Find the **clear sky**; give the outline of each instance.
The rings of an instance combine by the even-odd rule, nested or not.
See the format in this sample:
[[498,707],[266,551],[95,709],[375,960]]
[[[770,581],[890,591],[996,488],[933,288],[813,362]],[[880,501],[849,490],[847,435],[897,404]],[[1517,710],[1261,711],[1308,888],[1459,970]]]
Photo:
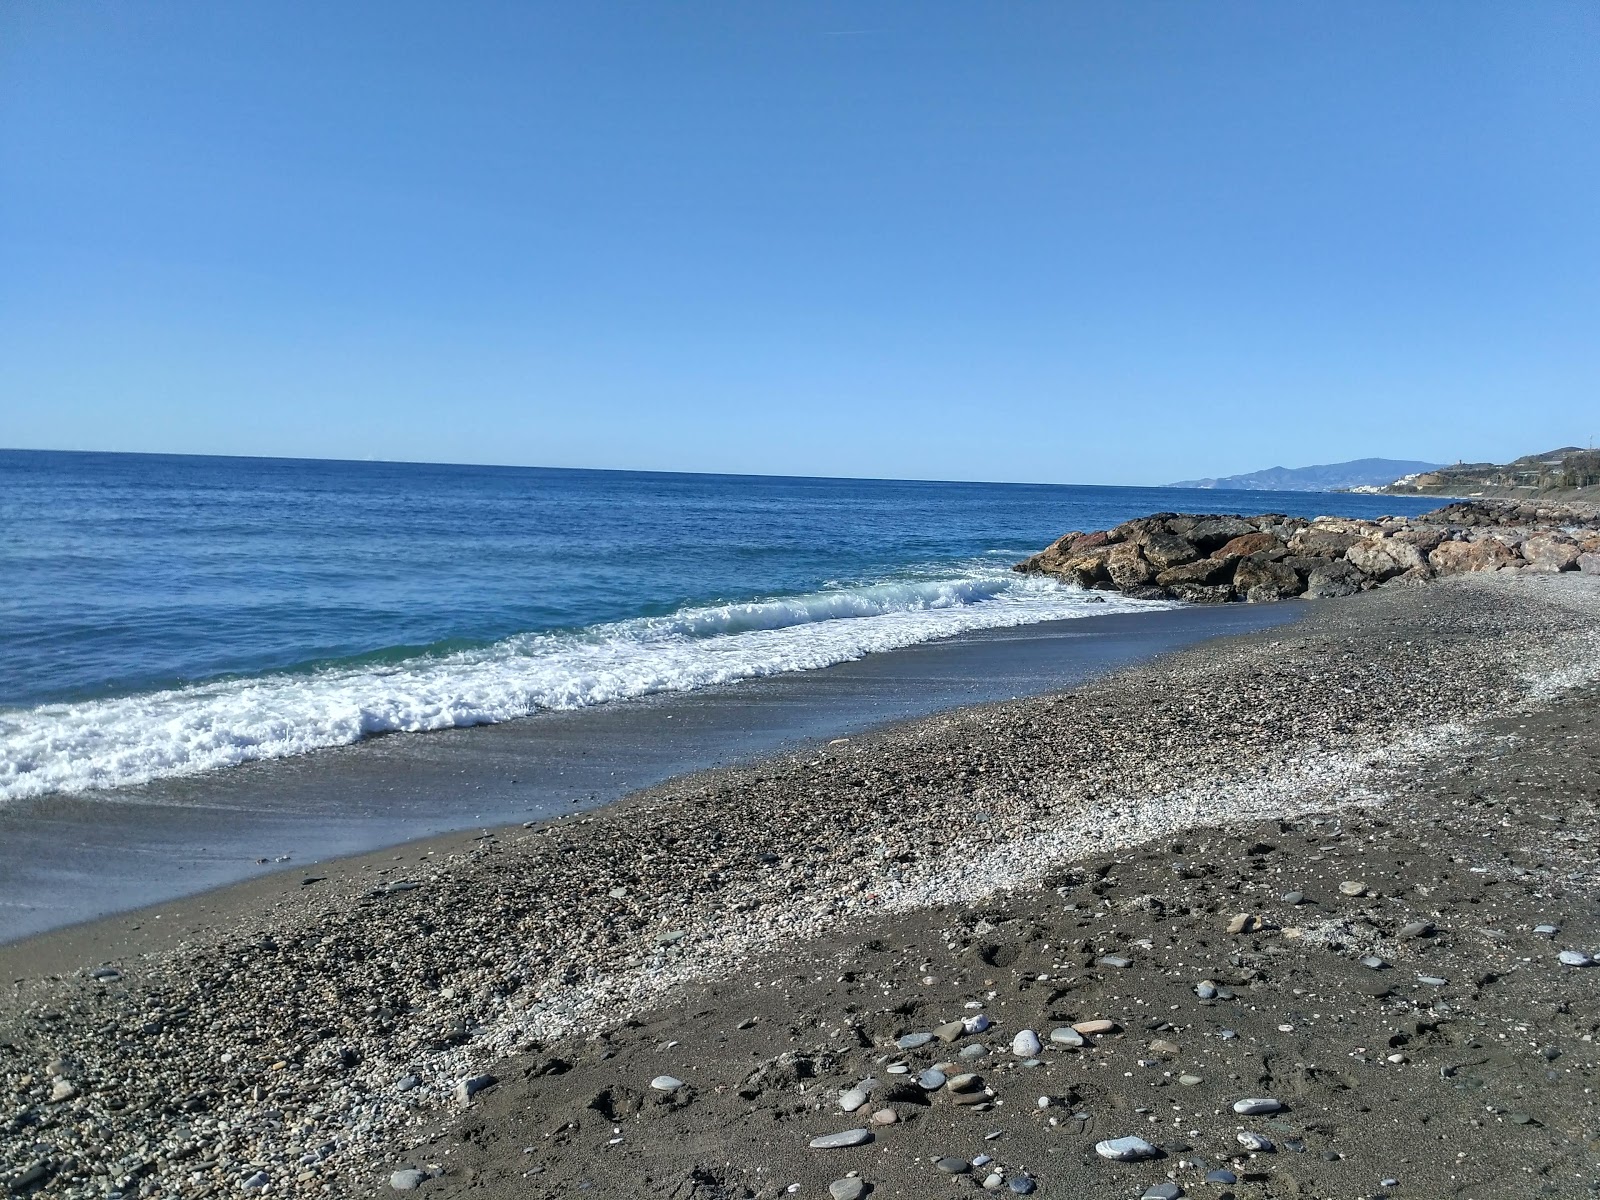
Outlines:
[[1555,2],[1207,3],[419,3],[10,0],[0,7],[0,445],[874,476],[1136,483],[1369,456],[1491,460],[1600,437],[1600,4]]

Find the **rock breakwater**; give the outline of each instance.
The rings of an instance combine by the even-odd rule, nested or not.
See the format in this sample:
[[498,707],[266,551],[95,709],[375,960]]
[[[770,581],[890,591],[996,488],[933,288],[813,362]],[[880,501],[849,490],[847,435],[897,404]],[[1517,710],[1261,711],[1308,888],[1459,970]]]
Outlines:
[[1051,575],[1087,589],[1117,591],[1136,598],[1175,599],[1193,603],[1262,602],[1301,596],[1312,598],[1344,596],[1383,585],[1421,584],[1441,575],[1504,570],[1600,572],[1600,506],[1465,500],[1414,518],[1388,517],[1373,522],[1339,517],[1298,518],[1272,513],[1252,516],[1164,513],[1134,519],[1108,530],[1069,533],[1013,568],[1019,572]]

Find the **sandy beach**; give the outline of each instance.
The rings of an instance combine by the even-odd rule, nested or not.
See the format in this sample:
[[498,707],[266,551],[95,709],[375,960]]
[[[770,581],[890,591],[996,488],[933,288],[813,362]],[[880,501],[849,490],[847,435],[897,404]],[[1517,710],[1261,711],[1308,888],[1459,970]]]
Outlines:
[[[986,1187],[1022,1194],[1312,1196],[1582,1195],[1595,1166],[1594,1029],[1600,974],[1577,964],[1600,948],[1595,871],[1600,589],[1594,577],[1500,572],[1309,603],[1296,624],[1184,649],[1067,692],[931,716],[775,759],[681,778],[594,813],[413,844],[6,946],[3,1083],[12,1102],[2,1164],[13,1191],[38,1195],[377,1194],[395,1189],[525,1196],[935,1195]],[[1096,1153],[1096,1143],[1139,1135],[1151,1157],[1122,1163]],[[855,1130],[854,1148],[812,1148],[812,1139]],[[1278,1102],[1257,1116],[1234,1111],[1251,1097]]]

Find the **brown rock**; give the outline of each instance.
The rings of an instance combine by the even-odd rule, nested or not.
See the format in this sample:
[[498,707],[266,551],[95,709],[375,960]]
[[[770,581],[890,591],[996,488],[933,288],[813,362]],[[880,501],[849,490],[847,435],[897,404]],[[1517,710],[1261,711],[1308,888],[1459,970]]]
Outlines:
[[1161,586],[1170,588],[1182,585],[1197,584],[1208,585],[1218,583],[1228,578],[1233,566],[1231,562],[1210,558],[1205,558],[1176,566],[1158,574],[1155,580]]
[[1305,583],[1292,568],[1280,562],[1269,561],[1264,555],[1253,555],[1238,562],[1233,581],[1234,591],[1252,603],[1268,602],[1297,595],[1305,590]]
[[1190,603],[1201,604],[1226,603],[1234,599],[1234,588],[1229,584],[1206,585],[1194,583],[1177,583],[1167,588],[1167,592],[1173,598]]
[[1162,532],[1149,535],[1142,548],[1144,556],[1159,572],[1193,561],[1200,557],[1199,551],[1186,539],[1175,534]]
[[1214,517],[1198,522],[1188,534],[1188,539],[1200,550],[1207,553],[1220,548],[1235,538],[1258,532],[1256,526],[1237,516]]
[[1130,542],[1124,542],[1113,547],[1105,561],[1105,568],[1110,580],[1120,588],[1127,589],[1145,585],[1156,577],[1156,569],[1144,556],[1137,544]]
[[1383,580],[1426,565],[1425,555],[1417,546],[1391,538],[1368,538],[1352,544],[1346,552],[1345,558],[1360,570],[1376,579]]
[[1291,553],[1315,557],[1338,558],[1344,556],[1348,549],[1362,538],[1360,534],[1341,528],[1312,524],[1294,535],[1288,543]]
[[1577,568],[1584,573],[1600,575],[1600,553],[1594,552],[1586,552],[1579,555],[1576,561]]
[[1447,574],[1492,571],[1515,562],[1518,556],[1501,542],[1491,536],[1478,541],[1446,541],[1437,546],[1428,556],[1429,563],[1438,574]]
[[1578,559],[1581,552],[1576,542],[1559,534],[1547,533],[1530,536],[1522,545],[1521,552],[1530,570],[1549,572],[1569,571],[1578,569]]
[[1212,557],[1220,560],[1237,559],[1276,549],[1287,550],[1273,534],[1262,532],[1258,532],[1238,536],[1213,553]]

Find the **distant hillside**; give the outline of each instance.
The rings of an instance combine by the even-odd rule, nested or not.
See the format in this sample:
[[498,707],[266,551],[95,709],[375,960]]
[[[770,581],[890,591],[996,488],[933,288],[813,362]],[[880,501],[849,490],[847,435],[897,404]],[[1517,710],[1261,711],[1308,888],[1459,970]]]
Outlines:
[[1508,464],[1462,463],[1406,474],[1388,485],[1374,490],[1384,494],[1454,496],[1587,498],[1600,493],[1600,450],[1568,446],[1547,452],[1524,456]]
[[1335,491],[1361,487],[1383,487],[1405,476],[1437,469],[1439,464],[1413,461],[1369,458],[1340,463],[1294,468],[1275,467],[1250,473],[1226,477],[1182,481],[1167,486],[1185,488],[1291,491]]

